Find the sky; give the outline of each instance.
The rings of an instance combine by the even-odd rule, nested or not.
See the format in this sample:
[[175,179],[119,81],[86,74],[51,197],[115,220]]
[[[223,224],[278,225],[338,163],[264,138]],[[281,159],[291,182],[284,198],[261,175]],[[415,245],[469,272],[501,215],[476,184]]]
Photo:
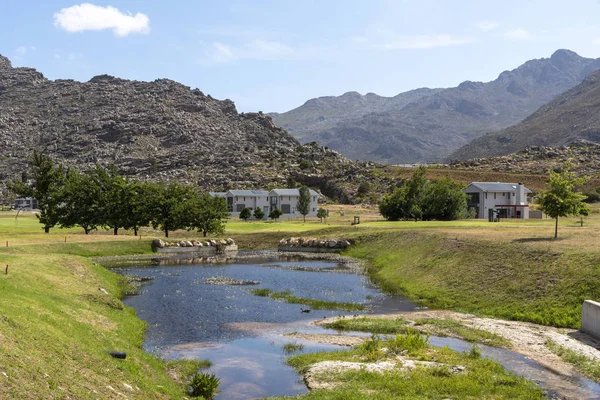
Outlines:
[[172,79],[217,98],[233,100],[239,111],[284,112],[299,106],[309,99],[355,91],[389,96],[420,87],[453,87],[466,80],[487,81],[495,79],[502,71],[515,68],[529,59],[548,57],[557,49],[566,48],[586,57],[600,58],[600,0],[517,0],[413,0],[230,0],[226,1],[202,0],[94,0],[88,3],[62,0],[0,0],[0,54],[10,58],[14,66],[34,67],[50,79],[71,79],[86,81],[96,75],[109,74],[123,78],[150,81],[160,78]]

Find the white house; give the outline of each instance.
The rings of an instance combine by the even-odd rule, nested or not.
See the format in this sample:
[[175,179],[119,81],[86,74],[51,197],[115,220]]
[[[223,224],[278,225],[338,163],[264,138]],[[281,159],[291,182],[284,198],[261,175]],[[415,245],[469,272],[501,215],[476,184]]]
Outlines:
[[[273,189],[269,194],[269,211],[277,208],[283,212],[281,218],[293,218],[302,216],[297,209],[297,205],[299,197],[299,189]],[[319,193],[309,188],[310,196],[310,208],[307,217],[316,217],[317,215]]]
[[499,218],[512,218],[529,219],[529,208],[527,194],[532,192],[521,183],[481,182],[471,182],[464,191],[467,195],[467,202],[469,210],[474,210],[477,218],[493,218],[495,212]]
[[[269,202],[268,200],[269,192],[260,190],[230,190],[225,193],[224,198],[225,196],[230,215],[239,217],[240,212],[245,208],[249,208],[253,213],[256,208],[259,208],[263,210],[265,214],[265,218],[267,218],[269,211]],[[219,196],[220,192],[215,192],[215,196]]]

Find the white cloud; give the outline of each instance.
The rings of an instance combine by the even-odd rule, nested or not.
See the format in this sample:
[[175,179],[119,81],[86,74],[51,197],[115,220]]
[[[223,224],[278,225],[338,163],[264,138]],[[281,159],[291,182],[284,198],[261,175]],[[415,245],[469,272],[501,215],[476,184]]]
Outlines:
[[476,26],[481,30],[485,32],[487,32],[495,29],[499,27],[499,23],[495,21],[489,20],[482,20],[477,22],[476,21]]
[[406,36],[399,36],[391,40],[390,40],[379,46],[386,49],[425,49],[461,45],[474,42],[476,39],[465,37],[457,37],[446,34],[440,34],[438,35],[428,35]]
[[301,56],[300,52],[280,42],[256,39],[239,46],[234,46],[218,42],[211,43],[204,51],[204,55],[199,62],[203,65],[226,64],[241,60],[277,60],[297,58]]
[[533,39],[534,36],[527,30],[522,28],[518,28],[505,32],[502,36],[513,39],[522,40],[529,40]]
[[116,36],[122,37],[132,34],[148,34],[150,31],[148,16],[139,12],[134,15],[130,13],[124,13],[111,6],[103,7],[88,3],[78,4],[71,7],[65,8],[54,14],[54,25],[68,32],[81,32],[90,30],[94,31],[112,29]]
[[15,51],[19,56],[24,56],[27,52],[27,47],[23,46],[19,46]]

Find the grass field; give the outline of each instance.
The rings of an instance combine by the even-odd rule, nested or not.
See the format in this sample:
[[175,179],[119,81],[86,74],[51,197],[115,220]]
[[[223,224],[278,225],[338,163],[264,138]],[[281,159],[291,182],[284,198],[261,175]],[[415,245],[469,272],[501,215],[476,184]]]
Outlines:
[[[9,265],[9,274],[0,277],[0,398],[110,398],[119,396],[116,392],[135,398],[177,398],[183,396],[183,372],[141,351],[145,326],[119,299],[122,289],[117,275],[94,264],[88,257],[150,253],[150,240],[163,234],[148,228],[141,230],[142,240],[125,231],[116,236],[106,230],[84,235],[82,229],[53,229],[45,235],[33,214],[0,213],[0,265]],[[476,220],[445,222],[384,222],[375,208],[330,205],[330,216],[324,224],[315,219],[307,221],[254,222],[230,221],[223,237],[233,237],[242,248],[275,248],[282,237],[296,236],[349,238],[357,242],[345,253],[366,260],[372,278],[385,289],[402,294],[428,307],[453,309],[498,317],[531,321],[560,326],[579,327],[580,307],[584,299],[600,299],[600,217],[598,209],[579,226],[578,219],[560,219],[559,240],[552,240],[553,220],[503,221],[498,223]],[[127,351],[127,360],[112,359],[105,350]],[[196,232],[176,231],[171,238],[200,238]],[[361,225],[351,226],[354,215],[361,215]],[[185,372],[190,369],[188,365],[178,369]],[[170,378],[179,376],[179,383]]]

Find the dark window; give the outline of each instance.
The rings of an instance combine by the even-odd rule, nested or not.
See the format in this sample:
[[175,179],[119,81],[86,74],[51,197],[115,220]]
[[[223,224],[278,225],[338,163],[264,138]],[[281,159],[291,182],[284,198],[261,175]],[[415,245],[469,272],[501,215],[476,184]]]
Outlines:
[[291,210],[290,204],[281,204],[281,210],[283,214],[290,214],[290,210]]
[[236,210],[237,212],[241,212],[245,207],[245,204],[237,204],[236,206]]

